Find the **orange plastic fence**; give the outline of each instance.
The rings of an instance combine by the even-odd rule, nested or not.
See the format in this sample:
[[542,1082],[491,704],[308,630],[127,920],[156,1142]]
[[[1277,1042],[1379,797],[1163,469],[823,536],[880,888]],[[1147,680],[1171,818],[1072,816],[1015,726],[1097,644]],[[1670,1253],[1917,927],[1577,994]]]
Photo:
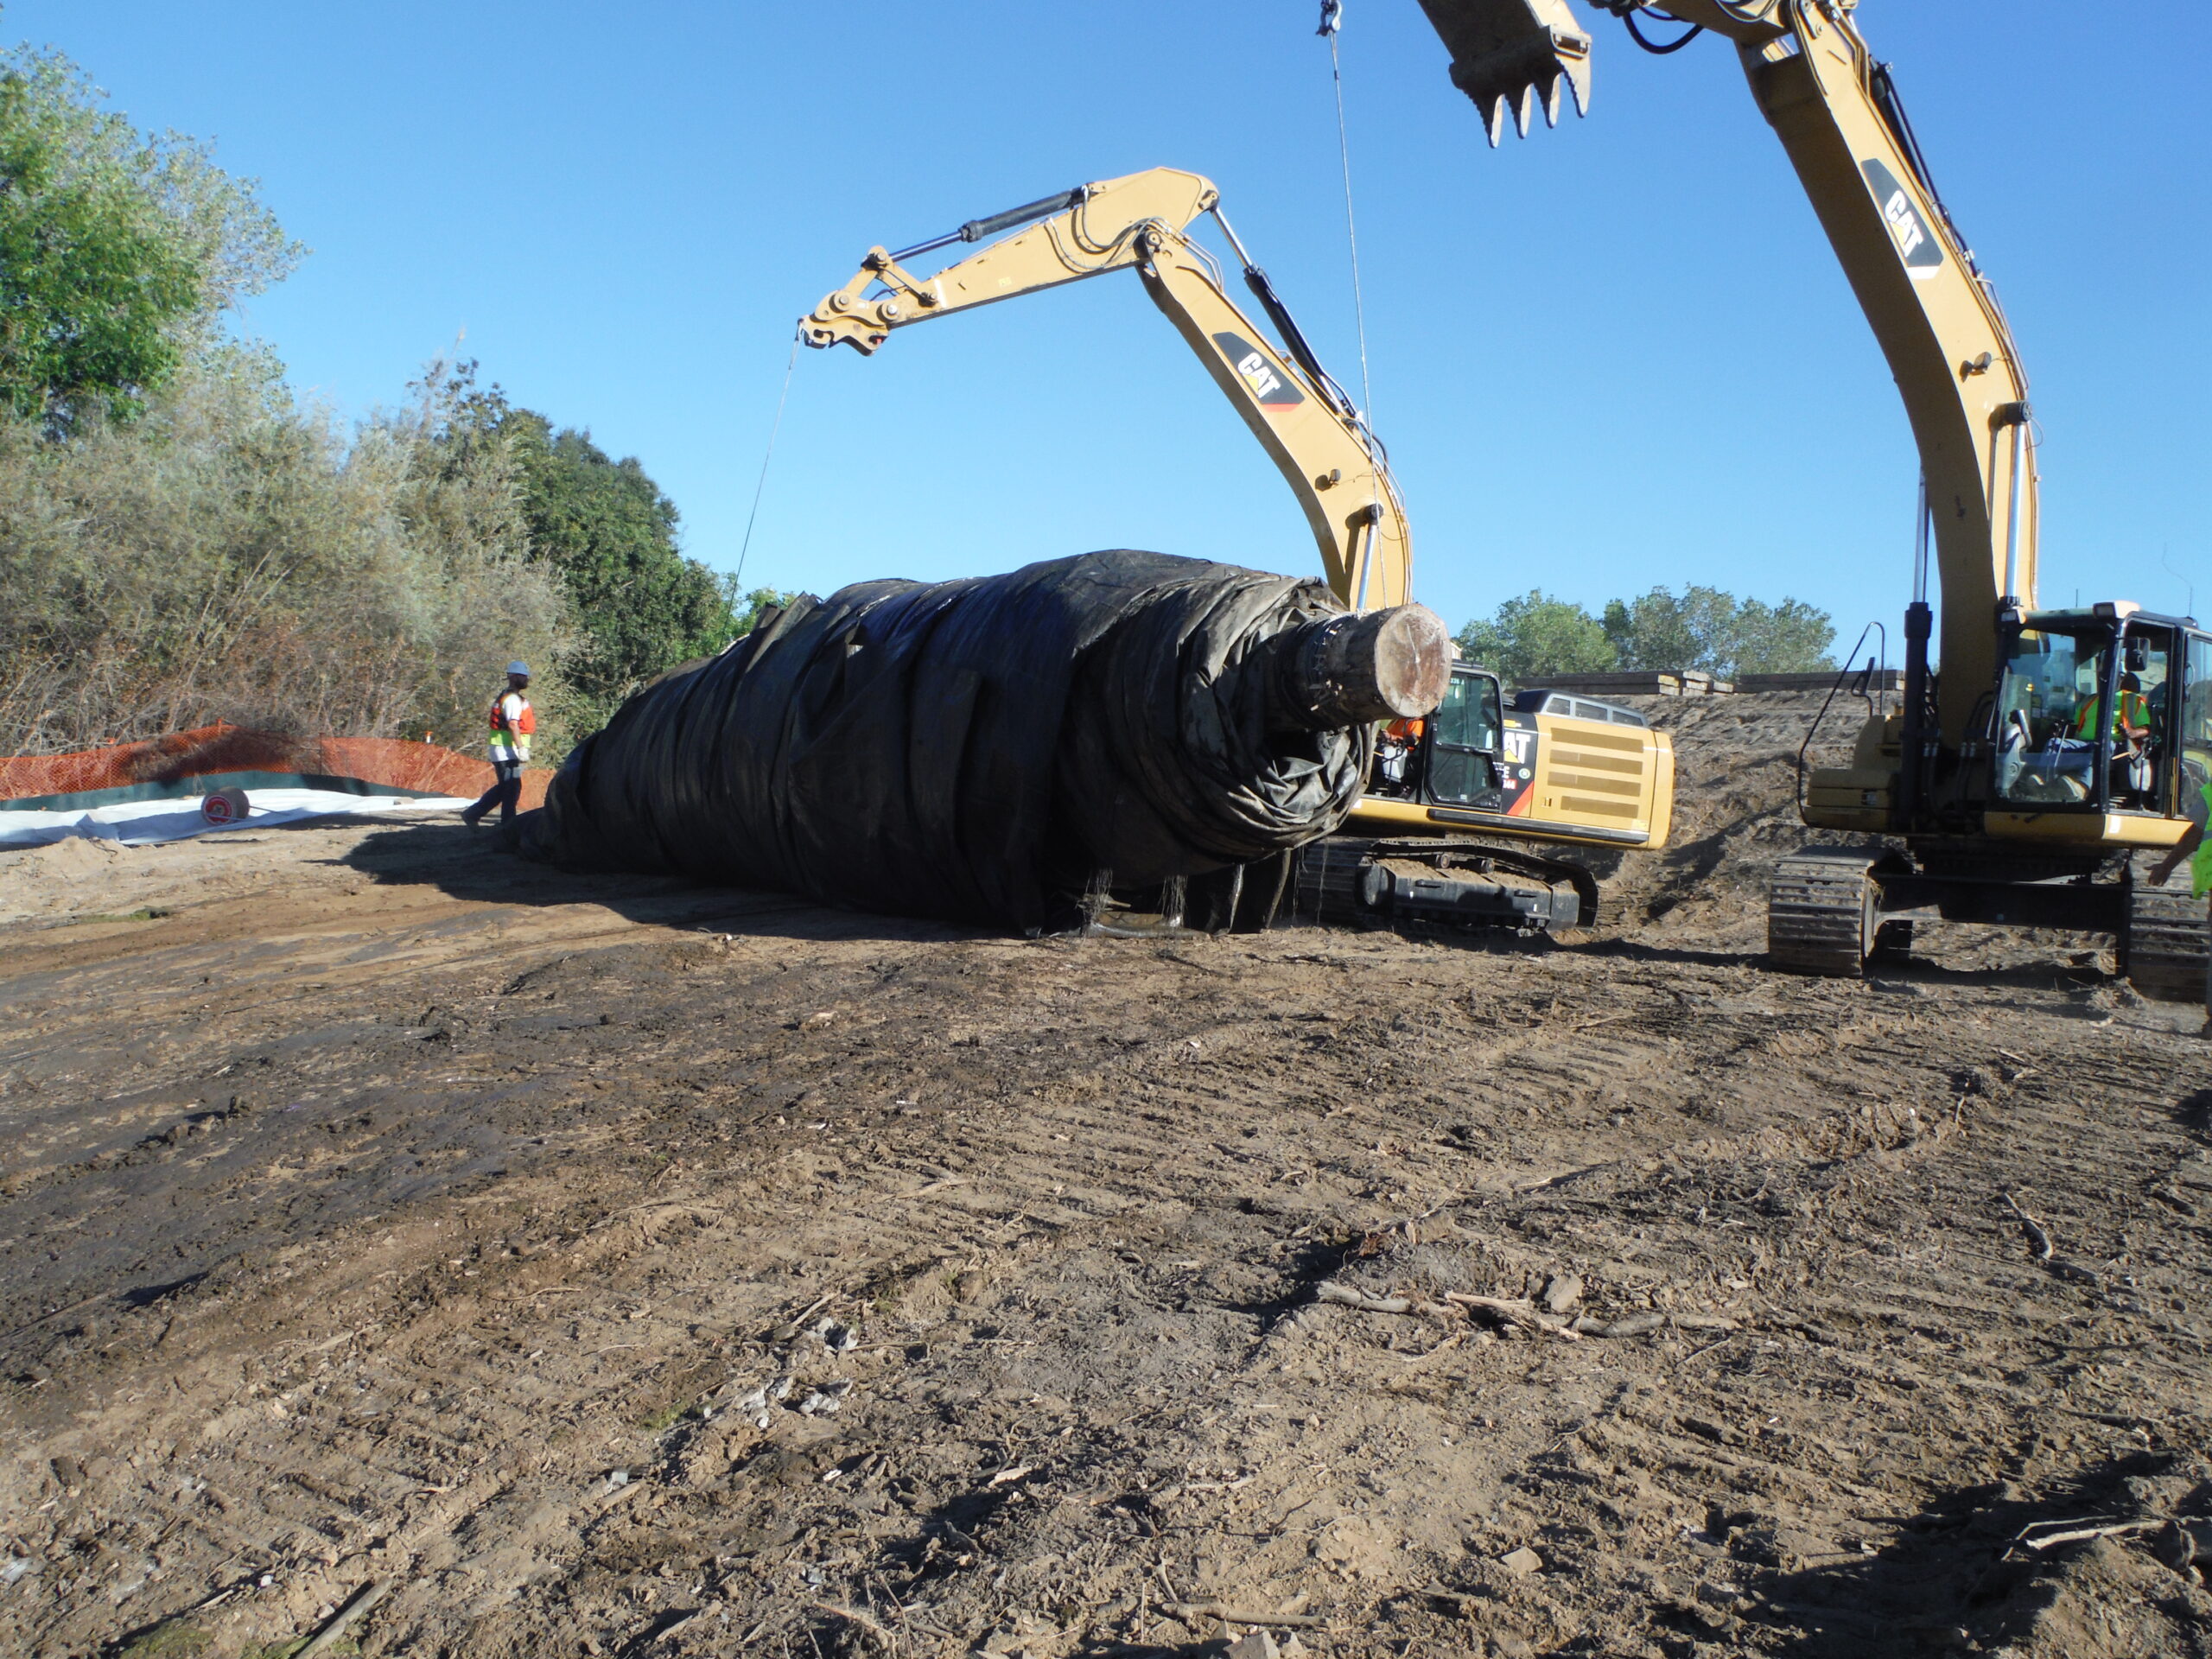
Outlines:
[[[0,802],[40,797],[75,794],[149,783],[169,784],[207,774],[251,772],[317,774],[354,779],[397,790],[453,797],[477,797],[489,788],[494,777],[489,762],[430,744],[385,739],[295,737],[219,723],[147,741],[54,756],[0,758]],[[552,771],[536,767],[523,774],[522,805],[526,809],[542,805]]]

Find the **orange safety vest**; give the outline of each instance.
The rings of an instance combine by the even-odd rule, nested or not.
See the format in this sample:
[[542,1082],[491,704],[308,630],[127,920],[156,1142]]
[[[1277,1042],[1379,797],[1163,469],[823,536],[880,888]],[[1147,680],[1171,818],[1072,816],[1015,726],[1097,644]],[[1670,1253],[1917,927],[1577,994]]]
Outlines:
[[[515,734],[524,736],[533,735],[535,731],[534,712],[527,699],[519,693],[503,693],[493,699],[490,708],[490,728],[495,733],[512,730]],[[504,714],[504,702],[509,695],[515,696],[521,703],[520,715],[510,725]]]
[[1393,741],[1403,744],[1410,744],[1419,741],[1425,729],[1425,721],[1419,718],[1402,718],[1390,721],[1384,730],[1384,735]]

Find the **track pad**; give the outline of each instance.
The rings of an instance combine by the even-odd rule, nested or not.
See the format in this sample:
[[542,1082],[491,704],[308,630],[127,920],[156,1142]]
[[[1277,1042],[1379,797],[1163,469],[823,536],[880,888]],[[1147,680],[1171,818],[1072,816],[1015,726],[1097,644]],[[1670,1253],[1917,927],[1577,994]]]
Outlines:
[[1590,92],[1592,40],[1564,0],[1421,0],[1424,10],[1452,54],[1451,78],[1479,110],[1492,148],[1499,144],[1509,114],[1521,136],[1527,137],[1535,109],[1541,105],[1548,125],[1556,125],[1563,87],[1572,87],[1578,114],[1586,114]]

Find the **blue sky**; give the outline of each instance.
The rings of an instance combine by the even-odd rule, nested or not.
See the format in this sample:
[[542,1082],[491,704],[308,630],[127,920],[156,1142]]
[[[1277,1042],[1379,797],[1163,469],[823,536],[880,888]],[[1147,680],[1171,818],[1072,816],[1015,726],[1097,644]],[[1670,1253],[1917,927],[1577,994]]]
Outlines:
[[[353,415],[386,402],[454,339],[516,398],[641,460],[680,505],[689,553],[721,569],[736,560],[796,319],[879,241],[896,247],[1047,192],[1163,162],[1205,173],[1341,379],[1358,372],[1327,53],[1307,0],[1230,0],[1194,7],[1063,7],[1000,0],[893,10],[667,0],[620,8],[543,0],[327,6],[280,0],[10,0],[0,31],[74,56],[136,123],[203,136],[315,253],[247,317],[308,390]],[[1585,603],[1690,581],[1821,605],[1849,639],[1904,601],[1916,464],[1886,370],[1785,162],[1720,42],[1652,60],[1601,16],[1592,113],[1491,153],[1414,0],[1351,0],[1343,40],[1376,423],[1392,451],[1417,536],[1417,591],[1455,624],[1535,585]],[[1861,25],[1897,73],[1951,208],[1996,282],[2023,346],[2044,435],[2045,602],[2108,595],[2212,613],[2212,327],[2206,321],[2212,256],[2212,7],[2164,6],[2115,31],[2108,8],[2044,0],[1865,0]],[[852,579],[977,574],[1100,546],[1137,545],[1296,572],[1319,569],[1304,524],[1270,465],[1128,275],[901,333],[875,358],[802,352],[747,569],[747,582],[824,591]]]

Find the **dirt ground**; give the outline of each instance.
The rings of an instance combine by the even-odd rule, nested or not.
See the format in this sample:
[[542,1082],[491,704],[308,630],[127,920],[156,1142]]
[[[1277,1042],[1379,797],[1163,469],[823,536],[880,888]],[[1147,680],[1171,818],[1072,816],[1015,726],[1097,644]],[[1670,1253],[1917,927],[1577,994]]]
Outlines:
[[1022,942],[638,879],[574,878],[514,862],[448,818],[280,830],[122,853],[78,842],[0,860],[0,1648],[28,1655],[285,1656],[351,1609],[318,1654],[1217,1654],[1225,1637],[1319,1655],[2170,1656],[2212,1653],[2212,1604],[2180,1518],[2212,1516],[2212,1394],[2203,1289],[2212,1265],[2212,1058],[2202,1010],[2145,1003],[2112,979],[2108,940],[1924,928],[1916,960],[1863,984],[1801,981],[1762,966],[1764,868],[1797,839],[1789,787],[1805,699],[1722,697],[1662,705],[1682,747],[1683,819],[1671,850],[1623,862],[1608,926],[1552,943],[1297,930],[1247,938]]

